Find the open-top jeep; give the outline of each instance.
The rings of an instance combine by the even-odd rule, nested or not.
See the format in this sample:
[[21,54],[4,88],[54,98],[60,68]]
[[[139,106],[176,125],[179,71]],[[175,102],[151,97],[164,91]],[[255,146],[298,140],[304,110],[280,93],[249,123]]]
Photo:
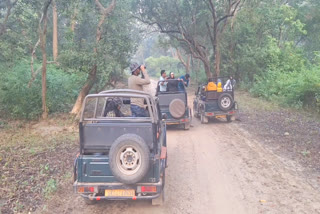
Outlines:
[[193,103],[193,109],[194,117],[200,118],[202,123],[208,123],[209,118],[226,118],[227,122],[231,122],[231,118],[236,112],[238,108],[237,104],[234,99],[234,85],[229,89],[223,89],[222,85],[223,83],[222,81],[226,82],[226,78],[223,77],[219,78],[221,84],[221,88],[216,90],[211,91],[207,90],[207,84],[203,84],[199,85],[195,94],[196,96]]
[[[89,95],[85,98],[79,123],[80,145],[80,152],[75,161],[74,168],[74,191],[82,196],[87,204],[92,204],[100,200],[152,200],[152,204],[161,204],[164,199],[165,169],[167,160],[166,145],[166,126],[161,117],[166,117],[160,113],[158,101],[149,94],[140,91],[128,90],[111,90]],[[148,113],[148,117],[132,117],[130,109],[130,99],[143,99]]]
[[[178,85],[180,81],[178,79],[170,80],[171,79],[163,81],[159,81],[157,85],[156,96],[159,100],[160,109],[161,113],[165,113],[167,115],[167,119],[165,120],[167,125],[181,124],[186,131],[190,128],[192,117],[191,109],[188,106],[188,101],[187,92],[183,84]],[[162,82],[166,84],[165,90],[161,91],[160,89],[160,85]]]

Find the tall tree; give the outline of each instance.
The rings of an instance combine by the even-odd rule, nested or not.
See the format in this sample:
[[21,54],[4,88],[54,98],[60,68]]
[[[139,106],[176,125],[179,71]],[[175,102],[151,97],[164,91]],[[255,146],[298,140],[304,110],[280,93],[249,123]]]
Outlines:
[[17,2],[19,0],[14,0],[12,3],[11,0],[6,0],[6,7],[7,9],[6,14],[4,18],[4,20],[1,24],[0,22],[0,36],[4,34],[6,30],[6,26],[10,15],[11,15],[11,11],[14,6]]
[[179,1],[175,0],[171,1],[143,0],[138,0],[135,18],[149,25],[155,26],[160,32],[168,35],[170,39],[177,41],[181,45],[178,45],[195,58],[200,60],[203,63],[207,79],[212,77],[210,62],[210,48],[208,45],[208,33],[203,30],[204,24],[204,20],[207,20],[206,9],[207,11],[207,6],[203,1],[193,0],[185,0]]
[[53,0],[48,0],[44,3],[43,7],[42,14],[39,22],[38,31],[39,38],[42,55],[42,117],[43,119],[47,119],[48,115],[48,110],[46,102],[46,94],[47,90],[46,81],[47,58],[46,49],[46,41],[47,25],[48,19],[47,15],[48,13],[48,9],[52,1]]
[[190,73],[191,59],[191,55],[187,55],[186,58],[188,59],[184,59],[184,58],[180,50],[178,49],[180,48],[176,48],[176,54],[177,58],[178,58],[185,68],[186,72],[187,73],[189,74]]
[[219,2],[211,0],[207,0],[207,1],[210,11],[212,18],[211,23],[207,22],[206,23],[213,49],[214,59],[214,63],[215,75],[218,77],[220,74],[221,53],[220,48],[220,40],[223,33],[224,32],[227,25],[228,21],[229,18],[234,16],[241,2],[241,0],[233,0],[223,1],[223,5],[219,5]]
[[[95,0],[95,4],[98,10],[100,15],[100,19],[97,26],[96,31],[96,37],[95,41],[96,44],[93,51],[95,55],[99,54],[98,49],[99,43],[102,38],[102,27],[106,19],[111,13],[114,9],[116,5],[116,0],[112,0],[112,1],[107,8],[104,7],[99,0]],[[73,114],[77,114],[80,112],[82,104],[86,95],[87,95],[93,86],[96,80],[97,72],[97,66],[98,66],[97,62],[94,62],[87,79],[79,94],[71,112]]]
[[58,53],[58,17],[56,4],[55,0],[52,0],[52,5],[53,25],[53,38],[52,42],[53,46],[53,60],[56,61],[57,61]]

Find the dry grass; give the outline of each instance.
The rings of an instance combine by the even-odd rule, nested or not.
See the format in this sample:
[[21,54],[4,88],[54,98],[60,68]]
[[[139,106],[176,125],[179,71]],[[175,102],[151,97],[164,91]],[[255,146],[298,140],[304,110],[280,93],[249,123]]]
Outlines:
[[67,179],[71,179],[72,171],[72,163],[78,147],[78,138],[77,127],[74,123],[72,118],[67,115],[49,119],[47,122],[24,122],[18,121],[2,122],[0,130],[0,168],[1,172],[0,179],[0,196],[1,194],[0,208],[3,213],[9,213],[18,212],[27,213],[36,209],[38,205],[48,198],[58,187],[62,183]]

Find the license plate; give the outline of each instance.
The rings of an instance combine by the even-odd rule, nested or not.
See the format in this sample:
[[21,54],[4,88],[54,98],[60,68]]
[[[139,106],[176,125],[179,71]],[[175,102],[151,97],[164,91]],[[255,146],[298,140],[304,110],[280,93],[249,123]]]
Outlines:
[[111,190],[107,189],[109,190],[105,190],[105,196],[108,197],[134,197],[135,195],[135,190],[133,189],[119,189]]
[[216,118],[226,118],[226,115],[217,115]]
[[173,122],[169,122],[165,124],[170,125],[176,125],[180,123]]

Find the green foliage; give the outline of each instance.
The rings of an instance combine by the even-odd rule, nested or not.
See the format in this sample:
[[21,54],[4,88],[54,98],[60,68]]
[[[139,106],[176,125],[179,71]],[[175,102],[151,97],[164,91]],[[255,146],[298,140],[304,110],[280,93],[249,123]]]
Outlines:
[[[300,13],[303,12],[316,20],[317,15],[310,12],[306,12],[306,8],[309,8],[316,3],[307,3],[302,6],[295,5],[294,3],[289,4],[285,4],[264,0],[248,2],[240,11],[234,24],[233,28],[229,28],[223,43],[222,68],[222,74],[234,74],[239,83],[245,88],[249,89],[255,96],[259,96],[267,99],[276,101],[289,106],[298,107],[308,106],[319,109],[319,84],[320,80],[319,67],[319,58],[317,52],[313,52],[313,58],[308,58],[311,54],[304,48],[311,43],[309,32],[311,29],[313,37],[315,28],[310,28],[310,22]],[[319,10],[320,6],[318,2],[318,8],[314,8],[314,12]]]
[[147,67],[151,75],[153,75],[159,77],[160,75],[160,71],[162,70],[166,70],[168,76],[169,74],[169,72],[173,72],[177,73],[178,71],[180,61],[177,59],[167,56],[162,56],[158,58],[152,57],[150,57],[145,60]]
[[[31,74],[29,62],[23,61],[11,67],[2,68],[7,72],[1,72],[0,87],[0,109],[1,115],[6,115],[6,117],[33,119],[37,118],[41,113],[41,71],[38,75],[36,79],[30,87],[27,86],[31,78]],[[67,73],[53,65],[49,65],[47,68],[47,103],[50,113],[59,112],[64,112],[69,111],[71,106],[75,100],[78,92],[86,75],[82,74],[72,73]]]
[[46,198],[51,197],[49,196],[57,190],[57,184],[56,180],[55,180],[51,178],[52,179],[49,179],[46,186],[45,187],[44,191],[44,195]]
[[310,70],[304,70],[291,72],[271,71],[266,74],[263,78],[258,78],[251,90],[254,95],[263,97],[270,100],[275,100],[288,105],[299,108],[305,106],[313,107],[317,107],[317,111],[320,111],[320,72],[320,68],[317,67]]

